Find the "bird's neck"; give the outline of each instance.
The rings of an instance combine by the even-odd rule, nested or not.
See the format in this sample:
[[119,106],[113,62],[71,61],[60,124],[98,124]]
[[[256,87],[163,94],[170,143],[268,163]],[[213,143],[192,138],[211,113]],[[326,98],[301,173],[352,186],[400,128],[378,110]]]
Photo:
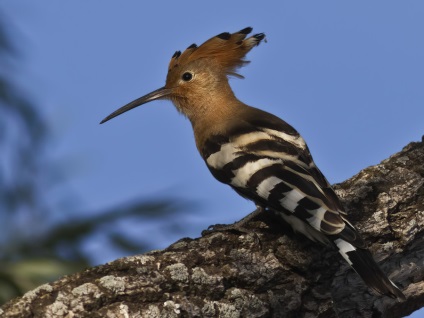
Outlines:
[[197,149],[201,150],[206,139],[212,135],[226,135],[232,121],[237,120],[242,109],[247,106],[237,99],[231,89],[229,91],[211,92],[206,98],[201,101],[198,101],[195,105],[191,105],[195,111],[186,114],[192,125],[196,141]]

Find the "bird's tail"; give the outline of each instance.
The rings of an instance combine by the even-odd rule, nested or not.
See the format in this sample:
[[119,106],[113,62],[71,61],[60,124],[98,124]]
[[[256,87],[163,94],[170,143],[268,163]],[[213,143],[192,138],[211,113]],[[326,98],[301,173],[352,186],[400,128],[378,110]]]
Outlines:
[[405,300],[406,298],[402,292],[383,272],[374,260],[369,250],[365,248],[356,247],[342,238],[339,238],[334,241],[339,250],[339,252],[342,256],[357,273],[369,287],[378,293],[400,300]]
[[374,260],[371,252],[367,249],[366,245],[354,227],[347,220],[343,218],[346,224],[345,228],[339,233],[335,235],[325,235],[305,223],[295,216],[282,213],[277,213],[297,231],[301,233],[310,239],[328,245],[333,241],[342,256],[370,288],[376,292],[400,300],[405,300],[405,297],[401,290],[386,276]]

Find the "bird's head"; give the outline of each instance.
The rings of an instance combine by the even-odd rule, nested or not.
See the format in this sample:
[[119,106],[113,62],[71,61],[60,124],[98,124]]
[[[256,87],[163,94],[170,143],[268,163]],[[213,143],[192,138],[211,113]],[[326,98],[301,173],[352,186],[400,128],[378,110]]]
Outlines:
[[192,44],[183,52],[178,51],[174,53],[169,64],[168,72],[165,86],[141,97],[120,108],[101,121],[103,123],[131,109],[154,100],[163,99],[168,99],[172,100],[178,110],[190,118],[199,112],[199,108],[205,107],[214,95],[224,96],[230,94],[232,97],[232,92],[228,84],[228,76],[243,77],[236,73],[237,69],[248,63],[244,58],[247,53],[255,46],[265,39],[265,35],[261,33],[248,37],[247,36],[253,29],[249,27],[232,34],[225,32],[211,38],[199,46]]

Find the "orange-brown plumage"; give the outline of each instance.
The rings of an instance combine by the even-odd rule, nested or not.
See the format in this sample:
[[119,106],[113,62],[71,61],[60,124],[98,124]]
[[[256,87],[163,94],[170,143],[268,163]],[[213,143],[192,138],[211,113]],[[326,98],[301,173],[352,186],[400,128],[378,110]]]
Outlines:
[[[211,38],[199,46],[192,44],[183,52],[178,51],[174,53],[169,64],[168,72],[165,87],[173,90],[169,96],[179,111],[189,118],[193,126],[197,145],[200,150],[207,135],[211,133],[211,129],[215,132],[224,132],[226,123],[225,118],[233,118],[240,109],[241,102],[236,98],[228,82],[228,75],[236,75],[236,70],[246,64],[245,56],[252,48],[260,43],[266,37],[262,32],[246,38],[253,29],[249,27],[232,34],[225,32]],[[187,72],[193,76],[192,80],[184,81],[183,76]]]
[[264,39],[265,35],[261,33],[252,36],[246,39],[247,34],[249,34],[253,29],[249,27],[232,34],[225,32],[211,38],[198,47],[194,43],[186,49],[182,54],[178,50],[171,59],[169,66],[170,73],[176,66],[185,66],[196,60],[203,59],[207,59],[209,63],[218,67],[227,74],[232,74],[235,70],[248,62],[244,58],[247,53],[255,46],[259,44]]

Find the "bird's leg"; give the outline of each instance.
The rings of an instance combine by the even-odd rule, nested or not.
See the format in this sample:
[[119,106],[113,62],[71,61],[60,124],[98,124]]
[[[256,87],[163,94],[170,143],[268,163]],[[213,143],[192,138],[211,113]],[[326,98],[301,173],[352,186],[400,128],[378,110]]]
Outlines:
[[252,212],[240,220],[232,224],[220,224],[212,225],[206,230],[202,231],[202,235],[212,233],[217,231],[221,232],[226,231],[237,231],[243,233],[250,233],[253,231],[246,229],[245,225],[255,218],[260,214],[266,210],[261,206],[257,205],[257,209]]

